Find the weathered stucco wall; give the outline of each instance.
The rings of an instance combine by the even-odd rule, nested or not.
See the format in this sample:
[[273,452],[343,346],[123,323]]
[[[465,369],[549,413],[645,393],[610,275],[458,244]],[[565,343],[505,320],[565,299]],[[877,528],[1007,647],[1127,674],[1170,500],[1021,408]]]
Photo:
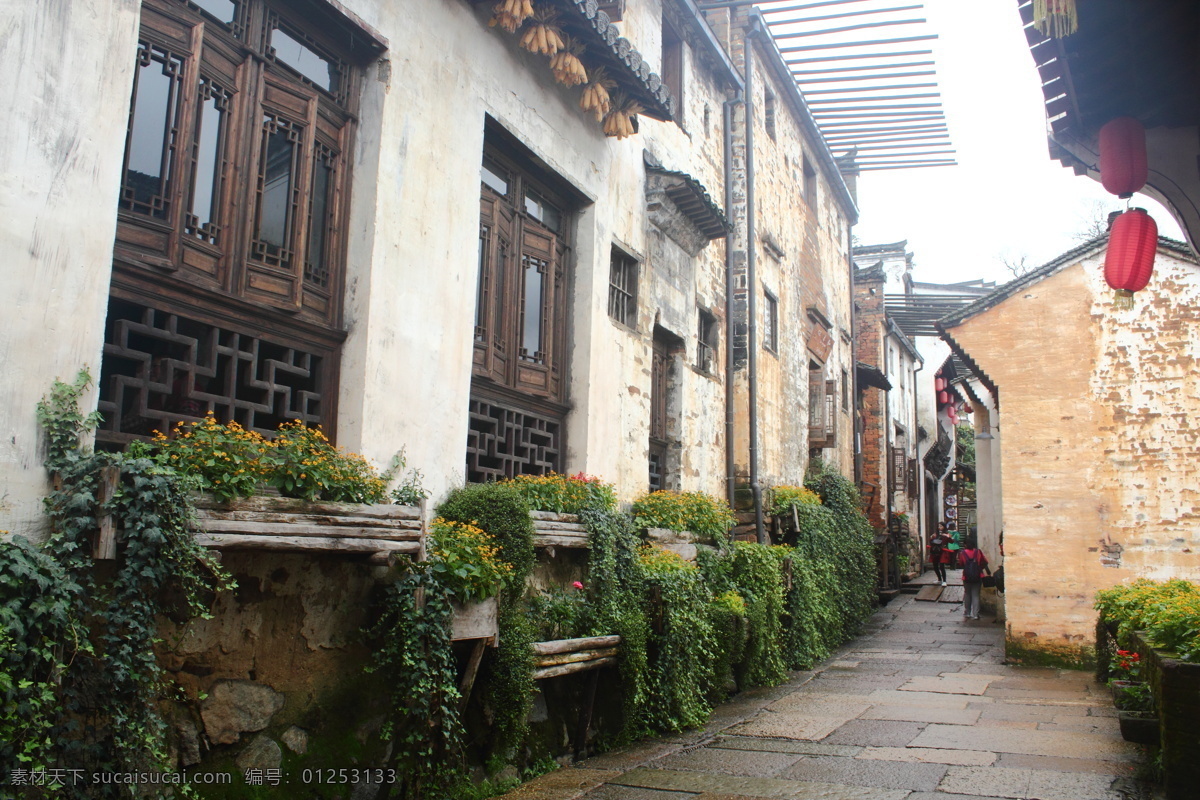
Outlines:
[[[852,371],[849,273],[847,257],[848,210],[841,207],[817,156],[817,145],[806,137],[796,110],[787,99],[787,88],[778,84],[767,60],[779,57],[773,51],[758,46],[752,85],[754,93],[754,174],[757,286],[747,287],[744,275],[738,278],[738,289],[756,292],[757,341],[744,343],[758,352],[759,475],[762,486],[801,483],[809,460],[809,364],[818,358],[807,349],[813,320],[808,309],[815,309],[832,327],[826,332],[833,345],[824,362],[825,378],[839,382],[839,397],[836,409],[836,447],[823,449],[822,455],[844,475],[853,475],[853,425],[850,405],[841,403],[841,383]],[[738,474],[747,476],[749,446],[748,403],[737,403],[735,447]],[[766,326],[765,297],[768,292],[778,300],[778,343],[774,351],[765,347]],[[806,195],[805,165],[816,174],[810,178]],[[740,381],[738,393],[748,391]]]
[[[135,0],[48,0],[44,2],[6,4],[0,23],[5,46],[0,47],[0,64],[6,77],[0,90],[4,113],[0,123],[0,149],[6,165],[0,173],[0,249],[4,254],[5,297],[10,312],[0,330],[0,433],[0,531],[38,537],[43,529],[41,498],[48,490],[35,407],[56,378],[70,383],[82,367],[98,376],[117,208],[119,179],[134,62],[138,4]],[[94,405],[94,393],[84,403]]]
[[1197,458],[1199,398],[1194,390],[1200,353],[1200,268],[1160,247],[1154,277],[1131,311],[1116,310],[1102,276],[1103,249],[1032,285],[949,331],[999,386],[1008,630],[1014,645],[1067,654],[1090,645],[1094,617],[1094,591],[1137,578],[1195,577],[1200,573],[1200,462]]
[[[655,284],[653,230],[646,220],[644,149],[656,154],[668,169],[688,171],[719,201],[723,193],[720,118],[721,88],[688,46],[685,75],[685,118],[697,121],[691,131],[642,117],[639,134],[621,142],[607,137],[577,106],[579,91],[555,83],[541,58],[518,48],[517,38],[487,24],[490,7],[428,1],[401,5],[364,0],[352,10],[399,46],[371,82],[364,97],[354,200],[347,319],[350,332],[343,359],[339,441],[383,464],[403,445],[410,465],[422,469],[435,500],[463,481],[477,265],[479,172],[486,116],[491,116],[587,200],[573,219],[571,315],[567,368],[569,387],[565,472],[585,471],[615,482],[624,500],[646,490],[650,351],[654,321],[659,314],[686,343],[688,363],[695,363],[696,301],[722,314],[723,244],[716,241],[695,258],[684,285]],[[708,377],[684,372],[681,441],[688,443],[682,473],[685,488],[720,492],[724,449],[721,433],[723,388]],[[641,259],[638,324],[634,331],[614,325],[607,314],[610,247],[614,242]],[[657,27],[639,18],[662,15],[660,6],[633,9],[621,29],[653,64],[660,49]],[[420,37],[410,32],[413,19],[422,20]],[[702,125],[707,106],[711,124]]]

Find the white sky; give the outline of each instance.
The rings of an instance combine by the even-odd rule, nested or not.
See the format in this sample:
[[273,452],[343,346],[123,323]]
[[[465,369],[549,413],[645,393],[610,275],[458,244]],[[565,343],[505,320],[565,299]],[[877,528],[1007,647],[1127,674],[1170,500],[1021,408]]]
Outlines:
[[[853,231],[860,245],[878,244],[906,240],[914,258],[914,279],[929,282],[953,282],[978,278],[1005,282],[1013,277],[1001,261],[1025,258],[1033,267],[1043,264],[1081,243],[1075,237],[1093,217],[1124,207],[1124,203],[1091,179],[1079,176],[1048,157],[1046,126],[1040,83],[1022,31],[1016,0],[924,0],[928,32],[940,35],[931,45],[952,144],[959,166],[868,172],[862,174],[858,187],[860,221]],[[1161,235],[1182,239],[1178,226],[1157,201],[1138,195],[1133,204],[1146,208],[1157,223]]]

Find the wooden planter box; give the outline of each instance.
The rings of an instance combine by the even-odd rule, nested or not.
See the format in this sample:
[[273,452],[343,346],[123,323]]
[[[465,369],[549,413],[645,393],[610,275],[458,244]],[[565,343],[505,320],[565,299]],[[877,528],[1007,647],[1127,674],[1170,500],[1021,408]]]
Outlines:
[[577,515],[543,511],[530,511],[535,530],[534,541],[535,547],[544,548],[562,547],[566,548],[583,549],[588,548],[588,533]]
[[1119,724],[1122,737],[1129,742],[1146,745],[1159,745],[1159,719],[1151,713],[1147,712],[1128,711],[1122,710],[1119,714]]
[[534,643],[535,662],[534,679],[538,680],[592,670],[611,665],[616,663],[621,637],[617,635],[555,640]]
[[310,502],[295,499],[263,496],[220,503],[207,497],[196,501],[195,535],[202,546],[226,550],[263,550],[386,557],[398,553],[416,557],[420,552],[424,526],[422,508],[409,506]]
[[687,561],[696,561],[698,548],[696,535],[689,531],[678,531],[662,528],[646,528],[645,535],[647,541],[663,549],[677,554]]
[[1133,645],[1141,657],[1143,676],[1150,685],[1154,700],[1154,707],[1158,720],[1158,740],[1160,744],[1165,786],[1168,800],[1189,800],[1196,797],[1197,788],[1200,784],[1200,727],[1195,722],[1200,718],[1200,664],[1184,662],[1172,654],[1151,648],[1143,633],[1134,633]]
[[452,621],[451,639],[457,641],[475,639],[495,639],[498,635],[498,604],[496,596],[486,600],[468,604],[452,603],[454,614]]

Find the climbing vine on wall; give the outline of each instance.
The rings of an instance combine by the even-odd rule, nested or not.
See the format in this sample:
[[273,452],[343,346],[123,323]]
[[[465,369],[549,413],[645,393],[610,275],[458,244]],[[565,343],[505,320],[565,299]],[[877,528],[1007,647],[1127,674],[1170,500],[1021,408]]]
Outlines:
[[[0,635],[11,642],[0,654],[1,730],[14,736],[0,743],[0,771],[9,774],[15,767],[56,766],[95,771],[168,770],[164,723],[158,709],[167,684],[155,653],[157,617],[166,612],[181,620],[205,615],[213,592],[229,586],[229,579],[188,530],[192,512],[185,483],[173,471],[137,454],[90,453],[82,444],[98,422],[96,415],[84,415],[78,407],[91,379],[83,370],[72,384],[57,382],[36,410],[47,439],[46,467],[55,477],[56,488],[45,503],[52,527],[49,539],[39,547],[18,536],[0,546]],[[105,518],[114,526],[119,552],[113,568],[99,569],[92,560],[92,548]],[[116,786],[81,786],[63,786],[60,796],[118,797]],[[104,474],[116,480],[102,489]],[[174,604],[163,601],[168,596],[182,598]]]
[[428,563],[407,563],[398,564],[399,577],[384,588],[381,615],[367,631],[375,643],[368,670],[385,674],[391,712],[381,734],[394,743],[391,762],[400,778],[399,795],[404,798],[443,798],[462,773],[462,726],[458,710],[457,672],[450,640],[451,596],[447,587]]

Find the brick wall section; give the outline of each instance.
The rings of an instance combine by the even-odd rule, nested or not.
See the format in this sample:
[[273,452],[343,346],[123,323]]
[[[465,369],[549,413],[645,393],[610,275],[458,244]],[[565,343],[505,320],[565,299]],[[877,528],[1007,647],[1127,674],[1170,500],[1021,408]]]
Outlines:
[[[887,468],[886,438],[886,412],[884,392],[873,387],[861,387],[863,436],[861,460],[863,481],[878,487],[874,493],[874,499],[867,511],[872,525],[881,528],[886,525],[886,475],[883,471]],[[856,272],[855,283],[855,306],[856,312],[854,338],[857,351],[857,360],[886,372],[885,355],[883,351],[883,333],[885,320],[884,301],[884,272],[880,269],[867,269]]]
[[1195,579],[1200,570],[1200,397],[1194,389],[1200,357],[1200,267],[1160,248],[1149,288],[1137,294],[1133,310],[1114,309],[1112,291],[1103,284],[1103,250],[1035,283],[948,331],[996,382],[1001,400],[998,437],[1001,450],[1008,634],[1015,645],[1049,651],[1091,648],[1093,637],[1095,591],[1142,577]]

